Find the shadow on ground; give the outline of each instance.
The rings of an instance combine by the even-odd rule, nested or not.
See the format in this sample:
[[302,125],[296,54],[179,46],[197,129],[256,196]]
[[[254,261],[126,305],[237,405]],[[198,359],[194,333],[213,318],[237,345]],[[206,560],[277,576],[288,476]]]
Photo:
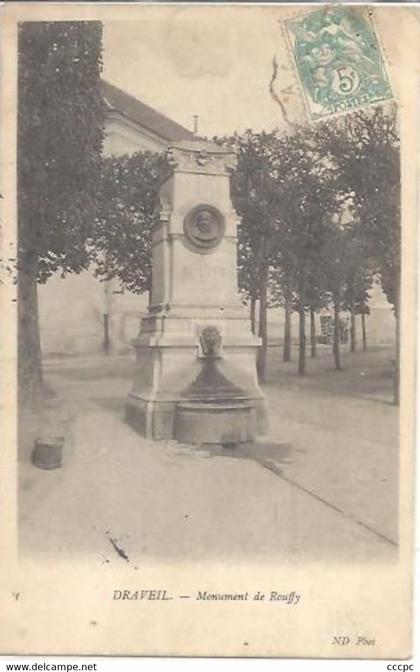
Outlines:
[[125,398],[121,397],[94,397],[90,400],[94,403],[99,405],[105,410],[122,419],[124,419]]
[[[243,459],[250,459],[266,467],[269,460],[275,461],[279,465],[283,463],[291,463],[290,455],[292,448],[291,444],[283,443],[258,441],[237,444],[233,446],[227,445],[203,443],[198,445],[180,444],[176,444],[175,453],[182,456],[194,454],[196,456],[200,455],[204,458],[210,458],[221,457]],[[104,409],[120,419],[124,421],[124,412],[125,400],[119,397],[96,397],[91,400]]]

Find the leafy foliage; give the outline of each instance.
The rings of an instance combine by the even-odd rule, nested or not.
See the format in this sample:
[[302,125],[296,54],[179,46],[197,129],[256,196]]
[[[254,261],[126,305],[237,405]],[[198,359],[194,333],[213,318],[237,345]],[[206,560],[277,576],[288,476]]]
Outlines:
[[337,209],[338,205],[334,174],[331,166],[324,160],[316,130],[309,128],[298,128],[293,134],[285,135],[278,131],[255,133],[251,131],[225,139],[237,152],[238,166],[232,185],[232,197],[236,210],[242,218],[238,233],[239,283],[246,296],[256,296],[258,292],[258,279],[263,265],[271,267],[271,277],[280,281],[292,274],[295,282],[304,262],[306,275],[311,264],[315,262],[322,240],[321,234],[327,218]]
[[19,28],[18,170],[19,208],[19,266],[24,269],[28,256],[37,259],[39,281],[44,282],[54,272],[61,268],[63,273],[80,271],[88,266],[89,260],[85,245],[95,217],[97,190],[101,159],[105,111],[99,87],[101,68],[101,22],[50,22],[22,23]]
[[159,155],[147,152],[138,152],[132,155],[115,156],[104,158],[102,167],[98,203],[98,210],[90,246],[92,257],[96,263],[96,275],[103,280],[118,278],[125,289],[137,293],[141,293],[150,289],[151,277],[151,231],[157,199],[159,180],[163,167],[163,158]]
[[394,307],[398,301],[401,262],[400,257],[401,234],[400,227],[400,146],[395,108],[386,109],[377,107],[372,110],[355,112],[341,120],[331,127],[325,127],[323,131],[336,165],[339,178],[339,189],[348,193],[351,214],[360,224],[360,232],[367,247],[366,253],[369,257],[371,268],[379,273],[383,290]]
[[[304,340],[304,314],[306,307],[315,310],[334,303],[335,311],[347,309],[364,314],[368,312],[369,291],[375,275],[379,274],[383,288],[390,302],[395,305],[398,297],[400,260],[399,143],[394,110],[379,108],[360,111],[315,127],[297,127],[287,135],[277,131],[258,133],[248,132],[225,139],[238,154],[238,168],[232,183],[232,200],[242,219],[238,232],[238,254],[239,284],[246,300],[265,299],[260,278],[267,278],[269,303],[273,305],[288,306],[300,312],[301,336]],[[304,345],[300,354],[304,359]]]
[[279,156],[278,145],[280,138],[278,131],[255,133],[249,130],[242,135],[237,134],[216,140],[228,145],[236,153],[238,162],[237,169],[232,177],[231,194],[235,208],[241,218],[238,234],[238,277],[239,287],[245,298],[259,298],[261,273],[271,264],[273,249],[272,244],[277,214],[280,207],[280,195],[277,183],[279,164]]

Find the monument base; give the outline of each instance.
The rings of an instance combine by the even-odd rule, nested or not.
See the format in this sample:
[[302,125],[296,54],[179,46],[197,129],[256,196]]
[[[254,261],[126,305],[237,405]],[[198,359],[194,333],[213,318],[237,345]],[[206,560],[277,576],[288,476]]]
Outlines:
[[175,405],[177,401],[166,402],[162,402],[150,399],[140,398],[130,394],[126,402],[125,415],[126,422],[141,435],[155,440],[170,439],[174,437]]
[[[128,396],[126,404],[126,421],[142,435],[154,439],[176,439],[176,411],[178,403],[193,400],[185,398],[185,392],[198,377],[203,368],[204,357],[197,336],[207,324],[214,324],[215,320],[188,320],[181,325],[188,328],[180,330],[181,319],[167,316],[161,319],[156,316],[143,318],[140,336],[133,341],[137,359],[133,390]],[[255,360],[258,341],[253,335],[248,334],[242,319],[232,321],[224,320],[224,334],[223,345],[217,365],[218,372],[232,384],[241,390],[241,401],[253,409],[253,435],[266,433],[267,424],[265,400],[257,382]],[[227,422],[227,416],[222,421]]]
[[233,445],[251,441],[256,438],[255,414],[252,405],[241,402],[235,403],[202,403],[181,401],[177,404],[176,408],[174,438],[178,441],[184,443]]
[[[163,400],[140,397],[132,393],[127,398],[125,410],[125,418],[127,423],[143,436],[156,440],[171,439],[176,438],[175,421],[178,403],[182,403],[182,395],[180,391],[178,396],[171,400]],[[253,411],[253,439],[257,435],[264,435],[267,431],[267,418],[264,398],[247,396],[246,403],[250,405]]]

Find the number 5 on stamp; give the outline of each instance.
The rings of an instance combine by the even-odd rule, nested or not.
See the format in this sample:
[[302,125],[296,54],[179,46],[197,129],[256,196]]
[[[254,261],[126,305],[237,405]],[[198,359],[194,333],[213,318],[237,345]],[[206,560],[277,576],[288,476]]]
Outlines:
[[364,10],[340,6],[316,10],[296,18],[285,21],[286,30],[311,119],[315,121],[336,113],[348,111],[392,98],[392,93],[375,33],[369,18],[363,14]]

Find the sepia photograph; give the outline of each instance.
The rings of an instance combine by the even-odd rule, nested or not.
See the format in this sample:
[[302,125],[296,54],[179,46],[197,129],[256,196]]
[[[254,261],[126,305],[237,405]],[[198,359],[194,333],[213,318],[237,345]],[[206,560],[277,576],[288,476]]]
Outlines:
[[[15,201],[2,191],[6,204],[16,203],[16,230],[2,233],[1,269],[16,319],[16,568],[28,590],[40,591],[51,568],[50,584],[77,593],[71,572],[92,572],[88,592],[106,582],[107,608],[135,620],[148,601],[168,620],[172,601],[195,622],[201,609],[242,612],[245,625],[258,608],[267,620],[299,619],[310,601],[306,624],[320,609],[326,639],[310,639],[305,646],[276,640],[270,632],[208,642],[193,634],[191,645],[174,643],[174,634],[138,641],[131,632],[117,644],[108,621],[99,638],[96,597],[86,598],[86,640],[49,639],[45,630],[59,601],[34,627],[34,636],[21,634],[12,620],[2,650],[21,653],[101,653],[225,655],[304,655],[363,658],[410,652],[412,422],[415,318],[412,210],[417,196],[405,189],[405,161],[417,172],[418,139],[403,137],[415,108],[400,102],[410,87],[403,45],[405,25],[418,23],[418,8],[354,5],[140,6],[67,11],[22,10],[5,16],[5,35],[14,20],[15,144],[2,160],[15,156]],[[378,619],[389,589],[395,612]],[[215,567],[230,571],[231,580],[219,580]],[[400,630],[393,643],[386,638],[398,621]],[[164,578],[144,579],[147,566]],[[321,597],[329,581],[332,596]]]

